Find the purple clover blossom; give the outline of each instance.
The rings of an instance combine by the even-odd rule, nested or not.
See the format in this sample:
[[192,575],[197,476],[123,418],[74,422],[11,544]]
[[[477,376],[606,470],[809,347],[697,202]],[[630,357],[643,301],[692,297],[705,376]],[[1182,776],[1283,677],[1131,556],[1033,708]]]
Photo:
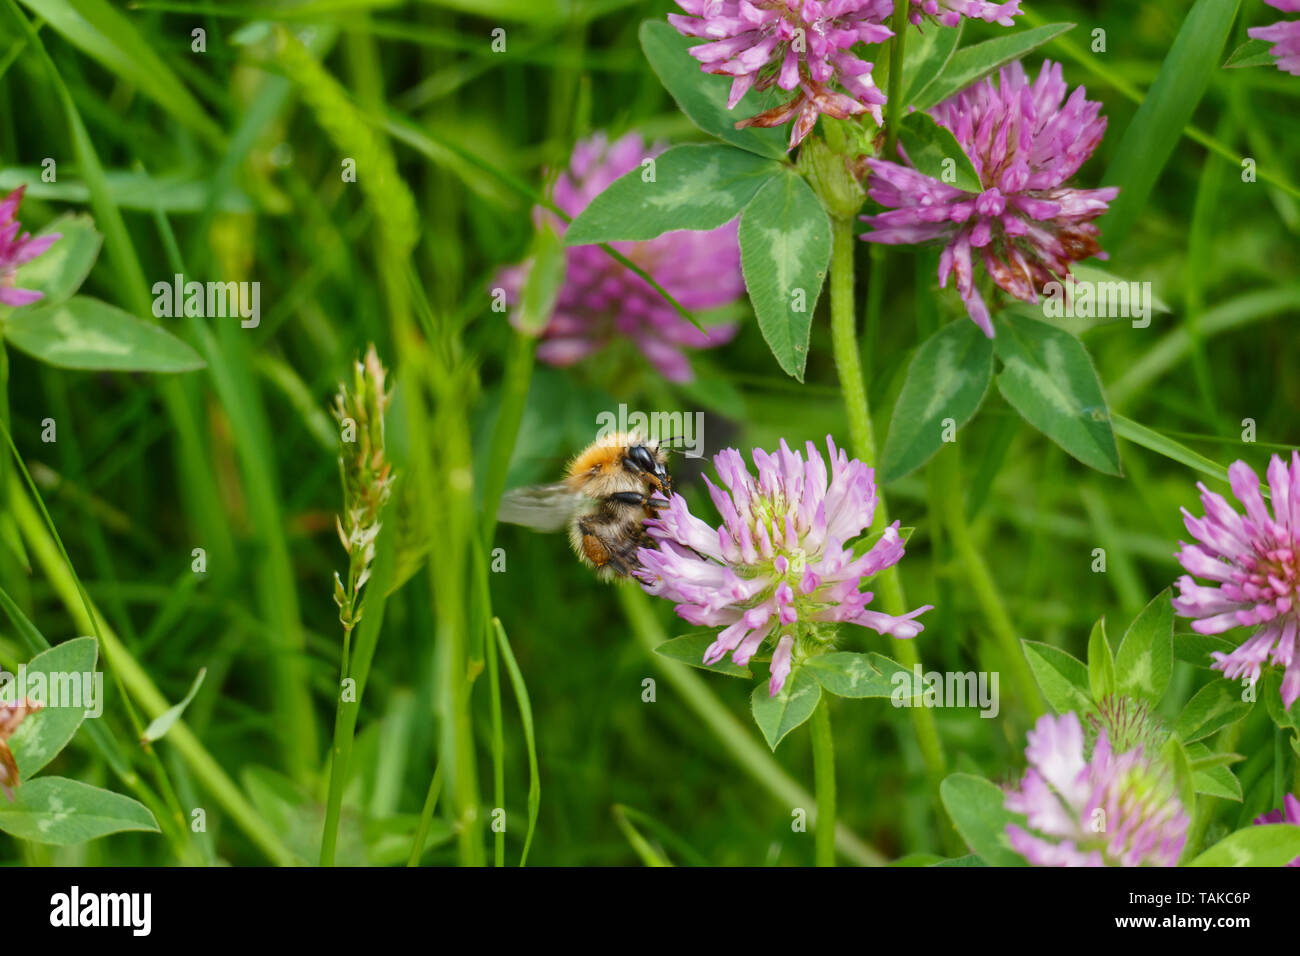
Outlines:
[[1006,809],[1026,815],[1029,831],[1013,823],[1005,827],[1010,846],[1034,866],[1102,866],[1175,865],[1185,843],[1189,820],[1176,794],[1170,772],[1146,758],[1141,747],[1116,755],[1104,730],[1098,737],[1090,759],[1085,759],[1084,732],[1078,717],[1072,712],[1056,717],[1045,714],[1028,734],[1026,753],[1030,766],[1017,789],[1006,794]]
[[767,640],[772,645],[770,696],[779,693],[795,663],[830,649],[836,623],[852,623],[907,640],[924,630],[915,617],[931,608],[929,604],[897,617],[867,608],[873,593],[860,590],[864,580],[898,562],[905,552],[896,521],[870,549],[856,555],[851,543],[870,526],[878,502],[873,469],[837,448],[828,435],[830,472],[813,442],[807,442],[807,461],[782,440],[779,452],[752,451],[759,477],[753,477],[737,449],[725,449],[713,459],[725,490],[704,479],[724,523],[716,529],[690,512],[684,499],[676,493],[646,527],[658,547],[638,551],[644,590],[677,603],[677,614],[695,626],[723,628],[702,659],[712,665],[729,653],[733,662],[744,667]]
[[[684,350],[714,347],[727,343],[738,329],[734,321],[711,324],[706,334],[681,317],[667,301],[646,282],[595,245],[567,247],[565,279],[536,353],[539,360],[555,366],[569,366],[605,347],[618,338],[628,338],[664,377],[675,382],[690,382],[694,375]],[[654,277],[686,310],[707,310],[727,305],[744,294],[736,221],[710,231],[674,231],[649,240],[609,244]],[[612,143],[601,133],[575,145],[568,170],[559,176],[552,193],[555,206],[573,218],[614,181],[663,149],[646,147],[638,134],[630,133]],[[500,271],[496,280],[511,305],[517,305],[531,265],[526,262]],[[547,221],[561,234],[565,225],[540,207],[534,210],[535,221]]]
[[0,201],[0,304],[11,306],[22,306],[41,300],[45,294],[39,291],[14,288],[16,269],[47,251],[53,243],[62,236],[58,232],[33,239],[29,233],[20,233],[21,225],[17,217],[19,208],[25,192],[25,186],[20,186]]
[[[1255,818],[1253,824],[1258,825],[1286,823],[1300,825],[1300,799],[1291,794],[1286,794],[1284,798],[1285,811],[1277,809],[1268,812]],[[1300,856],[1286,864],[1287,867],[1300,867]]]
[[1019,9],[1020,0],[1009,0],[1003,3],[989,2],[985,0],[909,0],[912,8],[908,17],[912,24],[920,26],[926,17],[932,18],[944,27],[956,27],[964,18],[977,19],[1005,26],[1013,25],[1013,17],[1023,12]]
[[1049,281],[1065,279],[1073,262],[1092,256],[1105,259],[1097,240],[1099,229],[1090,221],[1101,215],[1119,192],[1115,187],[1085,190],[1062,185],[1086,162],[1102,138],[1107,121],[1099,115],[1100,103],[1086,100],[1083,86],[1068,96],[1060,64],[1045,61],[1037,79],[1031,82],[1018,61],[1001,69],[998,84],[988,77],[933,108],[930,115],[954,135],[979,175],[983,192],[976,194],[927,176],[908,165],[868,158],[870,198],[890,209],[862,219],[873,229],[863,240],[887,244],[909,244],[941,239],[945,244],[939,263],[940,287],[955,273],[958,291],[972,320],[991,338],[994,332],[988,308],[976,286],[972,265],[973,250],[978,250],[989,274],[998,286],[1023,301],[1036,302],[1039,290]]
[[[1172,603],[1179,615],[1195,619],[1191,629],[1202,634],[1217,634],[1239,626],[1262,626],[1231,653],[1213,652],[1214,666],[1231,679],[1243,677],[1255,684],[1266,661],[1285,668],[1281,689],[1282,702],[1288,710],[1300,695],[1300,556],[1300,452],[1293,452],[1290,466],[1274,454],[1267,471],[1273,514],[1262,499],[1258,475],[1243,461],[1234,462],[1228,472],[1232,492],[1246,510],[1244,517],[1222,496],[1197,483],[1206,516],[1197,518],[1183,508],[1185,526],[1199,544],[1180,543],[1182,550],[1175,555],[1188,573],[1177,580],[1180,593]],[[1216,582],[1209,585],[1198,585],[1193,576]]]
[[[1276,59],[1278,68],[1291,74],[1300,76],[1300,21],[1287,21],[1283,20],[1264,27],[1254,27],[1247,30],[1248,35],[1253,38],[1274,44],[1269,52]],[[1264,0],[1278,10],[1290,13],[1300,12],[1300,0]]]
[[[733,109],[749,89],[766,90],[773,86],[796,94],[784,103],[736,123],[737,128],[780,126],[794,118],[789,147],[797,146],[812,129],[820,113],[839,119],[868,112],[879,126],[883,121],[881,108],[887,96],[874,85],[871,64],[848,52],[857,42],[875,44],[894,36],[884,22],[892,12],[892,0],[675,0],[688,15],[670,14],[668,20],[682,35],[710,40],[689,49],[705,72],[733,76],[727,107]],[[836,82],[848,95],[831,88]]]
[[0,788],[9,802],[13,802],[13,789],[19,785],[19,769],[14,755],[7,744],[9,740],[27,716],[42,709],[42,705],[29,699],[12,702],[0,702]]

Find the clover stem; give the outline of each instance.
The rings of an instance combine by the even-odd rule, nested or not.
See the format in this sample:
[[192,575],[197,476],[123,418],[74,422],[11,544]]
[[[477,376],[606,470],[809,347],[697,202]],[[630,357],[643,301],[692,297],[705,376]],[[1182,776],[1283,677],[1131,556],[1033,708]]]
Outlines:
[[1212,819],[1214,806],[1219,800],[1213,795],[1196,795],[1194,807],[1185,808],[1190,818],[1189,827],[1180,862],[1185,863],[1199,855],[1210,823]]
[[1282,808],[1286,788],[1284,783],[1286,762],[1284,744],[1285,733],[1281,726],[1274,726],[1273,751],[1273,807]]
[[874,465],[875,440],[857,340],[854,301],[854,241],[852,219],[832,218],[832,251],[830,277],[832,343],[841,390],[844,398],[855,455]]
[[[711,730],[727,755],[785,809],[813,806],[816,798],[788,775],[773,757],[767,745],[758,741],[733,714],[706,682],[686,667],[654,653],[654,649],[668,640],[669,636],[657,619],[648,597],[637,585],[629,583],[617,587],[617,593],[625,617],[634,635],[681,698],[705,726]],[[853,863],[869,866],[880,866],[887,862],[883,854],[840,824],[831,828],[841,853]]]
[[938,471],[940,506],[959,567],[976,598],[1014,684],[1017,695],[1035,720],[1044,713],[1042,696],[1032,675],[1014,627],[984,556],[975,543],[966,517],[965,494],[961,482],[959,447],[954,444],[937,457],[934,466]]
[[910,8],[910,3],[900,0],[895,6],[891,25],[894,35],[891,40],[889,73],[887,87],[885,139],[883,153],[886,160],[893,161],[895,144],[897,139],[897,126],[903,114],[902,91],[902,80],[905,46]]
[[814,710],[811,720],[817,814],[815,825],[815,860],[818,867],[835,867],[836,787],[834,761],[834,748],[829,715],[829,700],[823,699]]
[[[834,355],[849,424],[854,455],[874,467],[877,460],[875,441],[866,387],[863,377],[855,322],[853,225],[851,219],[832,218],[833,239],[830,281],[832,340]],[[933,714],[927,708],[909,708],[922,755],[936,792],[945,772],[945,759]],[[887,613],[898,616],[907,612],[906,600],[896,566],[881,572],[872,582]],[[894,641],[892,648],[901,664],[910,671],[919,661],[919,654],[910,640]],[[888,510],[883,491],[877,486],[877,507],[869,533],[881,532],[889,523]]]

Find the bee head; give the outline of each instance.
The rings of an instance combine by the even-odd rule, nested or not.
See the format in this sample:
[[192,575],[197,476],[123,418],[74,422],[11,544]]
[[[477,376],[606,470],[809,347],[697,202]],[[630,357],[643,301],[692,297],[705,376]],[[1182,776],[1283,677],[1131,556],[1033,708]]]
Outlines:
[[671,492],[671,480],[666,467],[666,455],[656,446],[638,440],[629,445],[626,457],[631,464],[652,478],[662,491],[666,493]]

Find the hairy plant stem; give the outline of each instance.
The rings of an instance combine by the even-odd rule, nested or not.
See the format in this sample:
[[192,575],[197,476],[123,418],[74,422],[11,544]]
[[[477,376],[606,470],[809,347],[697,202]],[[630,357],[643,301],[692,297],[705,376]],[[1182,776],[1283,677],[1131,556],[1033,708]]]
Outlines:
[[1190,809],[1191,820],[1183,852],[1179,862],[1184,863],[1196,857],[1202,848],[1209,825],[1213,817],[1214,807],[1219,798],[1211,795],[1201,794],[1196,796],[1194,808]]
[[894,4],[893,18],[890,25],[894,35],[890,42],[890,63],[887,92],[885,136],[883,154],[886,160],[894,161],[894,147],[897,140],[897,127],[902,117],[905,104],[902,101],[902,79],[906,40],[909,23],[910,3],[900,0]]
[[833,218],[832,223],[832,253],[830,275],[831,332],[834,355],[855,454],[873,464],[875,441],[857,339],[854,300],[854,241],[852,219]]
[[1282,809],[1285,791],[1284,777],[1285,765],[1285,734],[1282,727],[1274,725],[1273,742],[1274,757],[1273,766],[1273,807]]
[[818,867],[831,867],[835,865],[836,792],[834,746],[829,715],[829,700],[823,699],[815,709],[811,719],[811,727],[817,809],[815,828],[815,860]]
[[1003,600],[981,551],[975,544],[966,516],[965,497],[961,482],[959,448],[955,443],[938,455],[934,463],[939,475],[940,504],[958,566],[975,596],[1011,676],[1017,694],[1033,720],[1044,713],[1042,696],[1033,677]]
[[[830,280],[832,340],[834,355],[848,419],[854,456],[874,466],[877,459],[875,439],[856,335],[854,292],[854,246],[852,219],[832,218],[833,239]],[[935,790],[945,774],[945,759],[933,714],[927,708],[917,707],[909,710],[925,764]],[[872,582],[886,612],[896,616],[907,612],[906,599],[896,565],[880,573]],[[910,640],[892,641],[891,649],[901,664],[910,671],[919,662],[919,654]],[[877,506],[870,532],[880,532],[889,525],[888,509],[882,490],[877,486]]]

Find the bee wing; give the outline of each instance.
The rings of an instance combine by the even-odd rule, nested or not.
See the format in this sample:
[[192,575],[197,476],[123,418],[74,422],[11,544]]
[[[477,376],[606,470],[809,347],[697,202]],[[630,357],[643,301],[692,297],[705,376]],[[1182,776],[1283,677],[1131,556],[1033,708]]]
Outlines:
[[583,494],[572,491],[565,483],[524,487],[506,491],[501,500],[497,515],[499,521],[526,526],[542,532],[553,532],[564,528],[571,520],[589,501]]

